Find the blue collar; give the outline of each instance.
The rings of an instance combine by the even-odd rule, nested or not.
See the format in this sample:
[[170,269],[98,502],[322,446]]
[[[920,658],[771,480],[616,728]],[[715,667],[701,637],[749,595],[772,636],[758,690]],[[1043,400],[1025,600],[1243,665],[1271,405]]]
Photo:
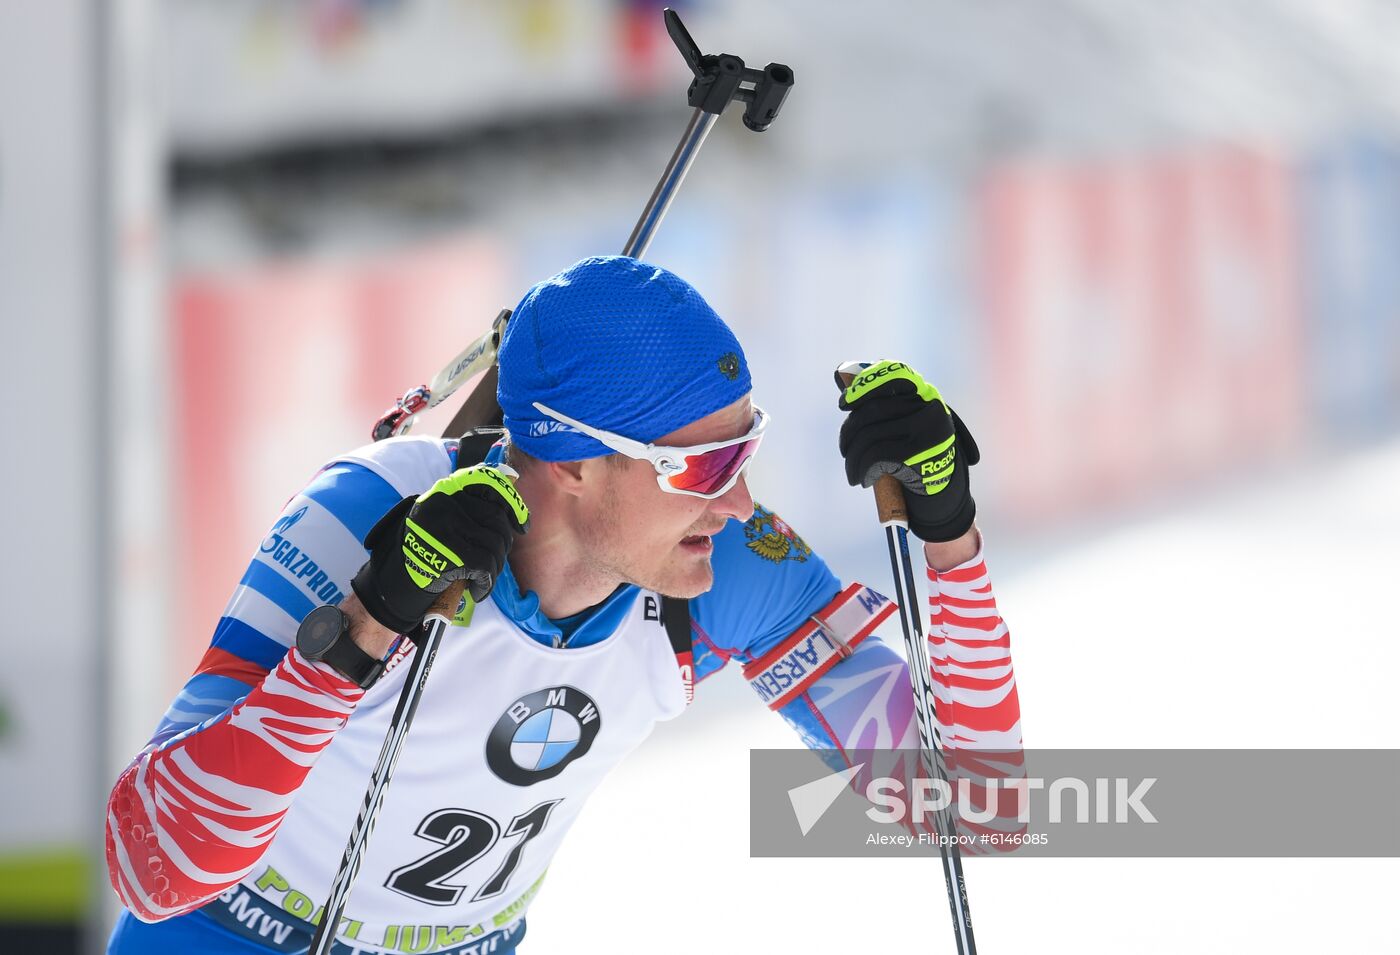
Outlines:
[[[491,598],[499,609],[528,635],[546,646],[559,647],[566,636],[565,629],[539,611],[539,597],[534,591],[522,592],[507,561],[491,593]],[[567,643],[570,649],[600,643],[616,631],[635,602],[640,589],[634,585],[621,585],[600,604],[590,609],[572,630]]]

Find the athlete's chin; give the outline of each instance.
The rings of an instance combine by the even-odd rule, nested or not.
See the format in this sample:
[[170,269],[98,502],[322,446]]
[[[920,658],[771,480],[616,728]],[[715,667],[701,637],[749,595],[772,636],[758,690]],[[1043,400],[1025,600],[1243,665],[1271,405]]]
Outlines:
[[691,599],[710,590],[714,582],[713,570],[708,556],[699,559],[692,557],[681,566],[668,568],[666,572],[658,576],[657,585],[647,588],[668,596],[685,599]]

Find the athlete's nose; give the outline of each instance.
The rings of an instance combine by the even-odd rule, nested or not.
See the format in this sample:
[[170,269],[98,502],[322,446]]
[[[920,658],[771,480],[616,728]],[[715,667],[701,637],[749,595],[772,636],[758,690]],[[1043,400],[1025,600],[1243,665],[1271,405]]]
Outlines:
[[754,502],[747,486],[747,472],[741,475],[732,488],[724,494],[714,500],[712,509],[714,513],[744,521],[748,520],[754,513]]

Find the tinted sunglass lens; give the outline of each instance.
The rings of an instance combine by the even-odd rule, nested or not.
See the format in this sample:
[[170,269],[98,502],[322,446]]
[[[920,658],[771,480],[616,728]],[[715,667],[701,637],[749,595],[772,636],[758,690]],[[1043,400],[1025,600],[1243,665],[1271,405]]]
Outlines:
[[751,440],[686,457],[686,470],[669,478],[670,485],[678,490],[688,491],[701,494],[711,494],[723,487],[740,471],[757,447],[757,439]]

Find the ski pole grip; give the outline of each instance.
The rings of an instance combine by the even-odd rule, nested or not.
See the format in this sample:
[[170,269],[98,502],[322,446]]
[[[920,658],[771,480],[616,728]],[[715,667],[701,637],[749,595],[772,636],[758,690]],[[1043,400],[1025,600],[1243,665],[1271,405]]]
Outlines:
[[[882,525],[899,524],[908,525],[908,515],[902,485],[894,476],[886,475],[877,479],[873,488],[875,495],[878,519]],[[837,382],[843,389],[849,387],[855,376],[850,373],[839,371],[835,374]]]
[[908,525],[908,515],[902,486],[896,478],[886,475],[878,479],[874,486],[874,490],[878,517],[882,525],[899,524]]
[[465,581],[453,581],[434,603],[425,616],[435,616],[443,618],[449,624],[456,615],[465,587]]

